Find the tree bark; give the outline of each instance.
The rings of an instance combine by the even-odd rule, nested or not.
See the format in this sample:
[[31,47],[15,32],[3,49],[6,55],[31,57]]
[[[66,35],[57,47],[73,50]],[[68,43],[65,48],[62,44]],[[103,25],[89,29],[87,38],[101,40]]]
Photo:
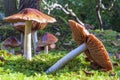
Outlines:
[[40,10],[40,5],[39,7],[40,0],[20,0],[19,8],[19,12],[20,11],[25,8],[34,8]]
[[9,16],[17,12],[17,0],[3,0],[5,13],[5,16]]

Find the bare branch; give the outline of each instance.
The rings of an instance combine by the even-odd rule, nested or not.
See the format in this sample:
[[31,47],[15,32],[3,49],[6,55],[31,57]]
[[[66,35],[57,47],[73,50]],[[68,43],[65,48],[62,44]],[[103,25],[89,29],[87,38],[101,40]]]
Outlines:
[[116,0],[113,0],[109,7],[107,9],[105,6],[102,2],[102,0],[99,0],[100,9],[101,8],[105,10],[111,10],[114,5],[114,4]]
[[111,10],[114,5],[116,0],[112,0],[114,1],[112,2],[110,8],[109,6],[108,10]]
[[108,8],[106,8],[102,2],[102,0],[99,0],[98,4],[96,6],[96,11],[99,24],[99,29],[101,30],[103,26],[103,23],[100,12],[101,10],[99,9],[107,10],[111,10],[114,5],[114,4],[116,0],[112,0],[114,1],[112,2],[110,7]]
[[84,26],[84,24],[77,16],[73,11],[71,11],[73,10],[68,8],[68,4],[64,5],[66,6],[64,7],[56,2],[57,3],[52,3],[52,5],[50,5],[44,0],[41,1],[45,4],[45,7],[46,5],[45,9],[48,10],[48,14],[50,14],[51,11],[55,9],[61,10],[67,14],[71,15],[71,16],[75,17],[75,18],[80,24]]

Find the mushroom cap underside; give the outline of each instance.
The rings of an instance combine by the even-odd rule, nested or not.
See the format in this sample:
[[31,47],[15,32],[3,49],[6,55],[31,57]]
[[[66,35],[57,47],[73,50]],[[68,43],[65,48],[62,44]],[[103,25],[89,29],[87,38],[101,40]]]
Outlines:
[[91,35],[88,35],[88,38],[86,42],[87,46],[87,50],[88,49],[93,60],[94,61],[100,66],[105,69],[107,70],[111,70],[112,68],[112,62],[111,64],[109,56],[104,46],[100,40],[96,38],[93,34],[89,34]]
[[82,44],[86,39],[87,37],[88,34],[89,36],[89,32],[84,28],[85,27],[81,25],[73,20],[69,20],[69,24],[71,28],[72,34],[73,39],[77,42],[78,45]]
[[[34,21],[32,22],[32,26],[31,30],[32,32],[37,30],[41,30],[44,29],[47,24],[48,23],[38,23]],[[25,27],[25,22],[18,22],[13,24],[13,28],[23,33],[24,33]]]

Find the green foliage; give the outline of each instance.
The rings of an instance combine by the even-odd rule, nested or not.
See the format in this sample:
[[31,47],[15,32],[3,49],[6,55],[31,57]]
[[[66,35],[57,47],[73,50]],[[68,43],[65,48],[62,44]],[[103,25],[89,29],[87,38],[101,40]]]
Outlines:
[[[65,4],[68,4],[68,7],[73,10],[73,11],[82,22],[96,26],[95,27],[95,29],[98,29],[99,26],[96,13],[96,5],[98,4],[98,0],[88,0],[90,1],[86,0],[46,0],[48,3],[49,4],[55,3],[56,1],[63,6],[65,6]],[[119,11],[120,7],[120,1],[118,0],[116,0],[115,4],[114,5],[111,10],[107,10],[101,9],[100,13],[102,18],[103,24],[103,28],[106,29],[113,29],[117,31],[119,31],[120,29],[119,30],[120,22],[119,24],[120,18],[120,9]],[[57,17],[57,21],[64,26],[64,24],[60,21],[62,20],[65,24],[69,19],[73,19],[75,18],[71,16],[66,14],[61,10],[53,9],[55,10],[51,11],[51,15],[55,17],[56,19]],[[109,8],[111,5],[113,0],[105,0],[107,1],[102,1],[102,2],[106,8]],[[43,12],[48,13],[46,12],[49,12],[44,10],[44,6],[41,2],[42,5],[41,6],[43,10]]]
[[100,39],[100,41],[102,41],[108,52],[112,53],[119,52],[120,52],[120,47],[119,49],[120,45],[119,42],[120,44],[120,40],[115,37],[119,35],[119,33],[118,32],[110,30],[106,30],[102,31],[98,30],[91,30],[90,32],[94,34],[96,37]]
[[16,36],[18,39],[20,37],[20,33],[13,28],[13,27],[9,25],[7,26],[1,26],[0,29],[0,35],[1,41],[5,40],[6,38],[12,36]]
[[[120,67],[115,67],[113,71],[111,72],[114,72],[118,75],[110,76],[110,73],[104,72],[99,71],[101,70],[94,70],[89,67],[89,62],[86,62],[84,58],[86,57],[82,54],[78,56],[71,61],[62,68],[59,70],[53,73],[49,74],[45,74],[44,72],[58,60],[68,53],[67,51],[50,51],[50,53],[49,54],[45,54],[41,53],[41,54],[34,56],[32,61],[28,61],[26,60],[21,56],[13,56],[12,54],[11,58],[7,58],[2,66],[1,64],[0,67],[0,79],[3,80],[27,80],[25,79],[34,80],[51,80],[49,79],[56,80],[80,80],[78,79],[87,80],[104,80],[102,79],[111,80],[117,80],[119,77],[119,71],[120,69],[117,69]],[[88,70],[94,74],[94,75],[89,76],[85,74],[83,70]],[[116,60],[115,58],[114,61]]]
[[[28,79],[33,80],[51,80],[49,79],[56,80],[80,80],[78,79],[87,80],[98,80],[96,79],[102,80],[106,79],[107,80],[119,80],[120,76],[119,77],[120,71],[120,67],[118,66],[114,66],[114,69],[110,72],[101,72],[101,70],[94,70],[89,67],[90,65],[90,63],[85,61],[85,55],[83,54],[80,55],[75,58],[64,66],[64,67],[57,71],[53,73],[49,74],[45,74],[45,71],[56,62],[64,56],[70,51],[77,46],[72,44],[66,47],[65,45],[62,45],[62,41],[69,42],[71,38],[71,33],[70,31],[66,32],[67,27],[60,28],[63,26],[60,27],[57,27],[58,28],[60,33],[62,33],[62,35],[58,37],[59,39],[58,46],[61,46],[59,50],[53,50],[48,53],[50,54],[43,54],[43,52],[42,51],[39,55],[35,55],[32,60],[33,61],[29,61],[25,60],[22,56],[10,55],[12,56],[7,56],[7,58],[5,58],[5,61],[0,61],[0,79],[5,80],[11,80],[9,79],[18,80],[24,80]],[[117,40],[116,37],[119,33],[115,31],[109,30],[99,31],[101,30],[90,30],[90,33],[92,33],[98,38],[102,41],[106,48],[108,52],[112,53],[116,52],[120,52],[120,50],[118,46],[112,44],[112,42],[116,42],[120,43],[118,38]],[[57,31],[53,30],[57,28],[53,26],[51,30],[51,26],[47,26],[47,27],[45,30],[41,31],[38,32],[41,34],[47,31],[48,31],[51,33],[55,34],[55,32]],[[111,58],[112,63],[117,63],[119,66],[120,60],[115,58],[115,56],[111,56],[110,60]],[[84,73],[84,70],[87,70],[93,73],[94,75],[89,76]],[[6,54],[7,52],[1,49],[0,54]],[[65,34],[68,33],[69,32],[69,34]],[[111,74],[114,73],[114,75]],[[62,36],[64,35],[65,37]],[[73,48],[68,48],[71,47]],[[55,23],[54,25],[56,25]],[[66,49],[63,49],[64,48]],[[64,50],[66,51],[63,51]]]

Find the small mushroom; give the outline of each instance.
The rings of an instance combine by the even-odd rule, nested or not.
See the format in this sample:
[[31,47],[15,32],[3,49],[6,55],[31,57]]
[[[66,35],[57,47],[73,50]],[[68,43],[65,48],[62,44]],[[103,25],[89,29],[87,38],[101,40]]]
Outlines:
[[11,48],[11,53],[14,54],[15,54],[14,49],[15,47],[19,47],[20,46],[20,42],[13,36],[8,37],[3,43],[3,46],[7,48]]
[[53,45],[59,40],[52,34],[48,33],[44,33],[40,38],[40,40],[38,42],[38,46],[39,46],[43,47],[44,45],[44,51],[47,55],[48,53],[48,45]]
[[25,27],[25,22],[18,22],[13,24],[13,28],[21,33],[24,33]]
[[28,59],[29,60],[33,59],[32,58],[31,45],[31,34],[32,22],[34,21],[40,23],[52,23],[56,21],[55,19],[41,12],[36,9],[30,8],[26,8],[22,10],[18,13],[4,18],[4,20],[8,21],[9,22],[15,23],[18,22],[25,22],[25,31],[24,35],[25,33],[24,40],[24,57]]
[[21,42],[20,53],[24,54],[23,53],[23,49],[24,39],[24,31],[25,27],[24,29],[25,25],[25,22],[16,22],[18,23],[14,23],[13,26],[14,29],[20,32],[21,36]]

